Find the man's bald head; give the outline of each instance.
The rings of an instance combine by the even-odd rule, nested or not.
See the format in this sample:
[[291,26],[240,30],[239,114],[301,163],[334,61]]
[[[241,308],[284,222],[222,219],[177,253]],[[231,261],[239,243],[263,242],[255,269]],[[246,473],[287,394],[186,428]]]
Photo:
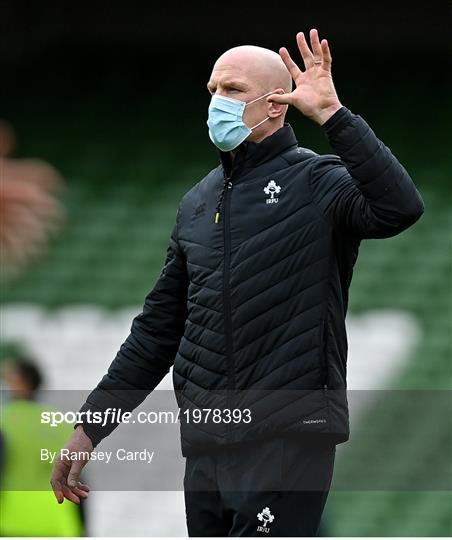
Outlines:
[[[248,103],[269,93],[290,93],[292,89],[292,78],[282,59],[276,52],[257,46],[247,45],[232,48],[223,53],[214,64],[211,76],[207,86],[210,93],[239,100]],[[246,140],[259,142],[283,126],[288,105],[282,105],[275,102],[270,103],[262,99],[245,108],[243,119],[244,123],[249,127],[257,126]],[[263,118],[269,120],[262,123]]]
[[291,76],[279,54],[269,49],[251,45],[245,45],[232,48],[221,55],[216,62],[214,66],[214,70],[232,68],[239,71],[251,82],[260,87],[264,92],[271,91],[275,88],[281,88],[286,92],[290,92],[292,88],[292,80]]

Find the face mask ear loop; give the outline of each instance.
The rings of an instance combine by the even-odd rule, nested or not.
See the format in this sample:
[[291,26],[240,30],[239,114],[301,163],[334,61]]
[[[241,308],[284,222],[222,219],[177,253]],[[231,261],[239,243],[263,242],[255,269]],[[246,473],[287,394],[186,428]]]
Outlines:
[[271,91],[251,101],[246,103],[246,106],[251,104],[264,98],[276,92]]
[[271,118],[267,116],[266,118],[254,126],[249,129],[253,130],[262,124],[266,121],[270,119]]

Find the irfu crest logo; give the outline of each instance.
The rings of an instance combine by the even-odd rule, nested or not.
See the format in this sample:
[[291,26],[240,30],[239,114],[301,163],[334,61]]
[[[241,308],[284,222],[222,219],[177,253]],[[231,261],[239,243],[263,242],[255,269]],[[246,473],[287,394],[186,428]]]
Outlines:
[[271,523],[275,520],[275,516],[271,514],[269,507],[265,507],[261,512],[257,514],[257,517],[259,521],[263,522],[263,525],[258,525],[257,530],[259,532],[263,532],[267,533],[271,530],[269,529],[271,528],[267,527],[267,523]]
[[281,188],[274,180],[270,180],[267,186],[263,189],[266,194],[271,196],[269,197],[271,198],[266,199],[266,203],[269,204],[278,203],[278,197],[275,197],[275,194],[279,194],[281,190]]

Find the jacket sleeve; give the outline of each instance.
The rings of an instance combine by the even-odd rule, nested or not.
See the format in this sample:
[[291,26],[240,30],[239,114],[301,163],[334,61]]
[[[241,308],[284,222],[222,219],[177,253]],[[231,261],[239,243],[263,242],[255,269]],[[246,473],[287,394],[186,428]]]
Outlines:
[[[168,372],[173,363],[182,336],[187,315],[187,300],[188,278],[185,257],[179,245],[177,236],[178,220],[176,219],[167,249],[166,259],[156,284],[146,297],[142,311],[133,320],[129,336],[121,346],[109,369],[97,386],[89,395],[80,412],[90,411],[100,413],[109,408],[120,408],[124,411],[133,411],[159,383]],[[115,429],[118,424],[108,423],[104,426],[100,423],[89,422],[85,420],[81,422],[84,430],[95,446]]]
[[333,225],[359,238],[382,238],[394,236],[406,229],[418,220],[424,211],[424,203],[408,173],[391,152],[378,138],[366,122],[359,116],[351,113],[346,107],[342,107],[323,126],[330,145],[339,155],[320,156],[316,161],[311,171],[311,185],[314,199],[324,214],[332,221]]

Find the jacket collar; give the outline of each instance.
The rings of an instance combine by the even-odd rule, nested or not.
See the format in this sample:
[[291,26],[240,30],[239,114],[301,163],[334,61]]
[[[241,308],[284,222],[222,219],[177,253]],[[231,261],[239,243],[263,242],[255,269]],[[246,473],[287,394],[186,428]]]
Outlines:
[[245,141],[239,146],[233,161],[230,152],[225,152],[218,150],[223,168],[228,177],[240,169],[245,169],[255,167],[265,162],[270,160],[283,152],[287,149],[298,144],[294,131],[289,123],[284,123],[284,125],[271,135],[258,143],[250,141]]

